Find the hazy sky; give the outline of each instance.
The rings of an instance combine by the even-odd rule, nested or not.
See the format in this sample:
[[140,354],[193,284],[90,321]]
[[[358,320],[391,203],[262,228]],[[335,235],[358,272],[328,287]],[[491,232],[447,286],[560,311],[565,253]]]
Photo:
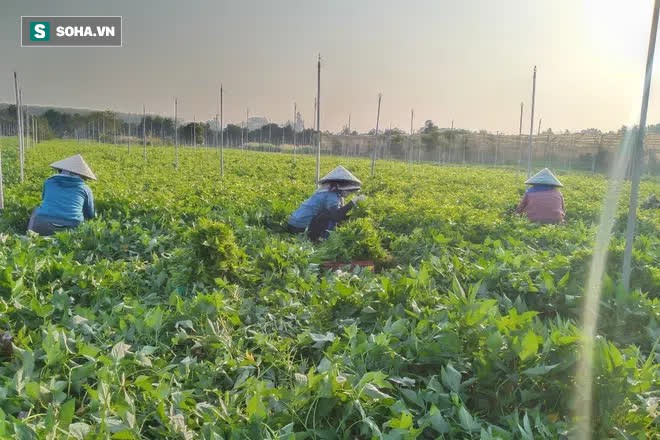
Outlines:
[[[542,128],[575,130],[590,127],[610,130],[638,118],[652,6],[652,0],[275,0],[54,0],[0,0],[0,102],[14,102],[12,71],[19,71],[25,103],[139,112],[146,103],[147,111],[172,116],[174,96],[179,97],[181,118],[210,120],[216,112],[219,83],[225,86],[225,121],[243,121],[247,107],[253,115],[279,122],[291,119],[296,100],[308,127],[311,123],[316,85],[316,59],[319,52],[323,60],[321,84],[321,125],[324,130],[339,131],[352,112],[352,127],[365,132],[376,125],[377,92],[383,92],[381,127],[397,126],[409,131],[411,107],[415,109],[415,127],[428,118],[445,127],[454,120],[457,127],[517,133],[520,101],[525,102],[524,131],[528,131],[533,66],[538,65],[536,116],[542,118]],[[20,15],[123,15],[123,48],[20,48]],[[649,110],[649,122],[660,122],[660,65],[656,66]]]

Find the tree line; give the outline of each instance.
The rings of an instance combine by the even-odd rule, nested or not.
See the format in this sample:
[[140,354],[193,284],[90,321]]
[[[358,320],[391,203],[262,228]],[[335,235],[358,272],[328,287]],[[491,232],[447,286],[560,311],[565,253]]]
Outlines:
[[[53,109],[49,109],[38,117],[40,129],[44,134],[43,139],[55,137],[68,139],[92,139],[110,143],[124,142],[131,138],[147,137],[150,143],[157,139],[164,143],[173,143],[175,139],[175,123],[173,118],[151,115],[133,117],[129,120],[111,111],[97,111],[84,114],[63,112]],[[178,137],[180,144],[213,145],[223,137],[226,145],[241,145],[247,143],[267,143],[275,145],[288,144],[311,144],[315,142],[316,131],[312,129],[294,130],[290,121],[283,125],[269,123],[258,128],[249,130],[244,125],[226,124],[221,135],[215,121],[197,122],[179,122]],[[10,105],[0,110],[0,122],[16,128],[16,105]]]

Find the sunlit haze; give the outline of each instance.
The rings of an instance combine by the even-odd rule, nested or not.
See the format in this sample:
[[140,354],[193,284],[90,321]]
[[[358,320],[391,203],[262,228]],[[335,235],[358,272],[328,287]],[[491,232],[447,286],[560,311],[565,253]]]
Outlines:
[[[243,121],[246,111],[279,123],[290,119],[296,101],[308,127],[311,123],[316,85],[316,58],[321,53],[321,125],[324,130],[339,131],[352,113],[352,127],[363,132],[375,127],[377,94],[383,93],[381,126],[409,129],[411,108],[415,108],[416,128],[428,119],[445,128],[453,121],[460,128],[517,133],[520,101],[525,103],[525,130],[528,130],[533,65],[538,67],[536,116],[554,130],[576,130],[592,127],[610,131],[635,120],[639,109],[652,6],[650,0],[634,0],[630,2],[554,0],[445,1],[433,0],[397,1],[219,1],[203,0],[187,2],[170,0],[93,2],[69,0],[0,0],[0,79],[0,102],[14,102],[12,72],[19,72],[27,104],[111,110],[138,113],[145,104],[148,112],[172,116],[174,96],[180,99],[180,114],[184,119],[209,120],[216,114],[218,87],[224,84],[226,122]],[[122,48],[21,48],[19,39],[20,15],[123,15],[123,37]],[[648,123],[660,121],[660,81],[655,80],[651,94]]]

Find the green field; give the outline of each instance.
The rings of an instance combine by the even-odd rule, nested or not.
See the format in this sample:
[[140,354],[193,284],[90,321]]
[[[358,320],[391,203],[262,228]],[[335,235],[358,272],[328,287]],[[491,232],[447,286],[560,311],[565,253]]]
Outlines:
[[[378,162],[376,178],[370,178],[368,160],[323,157],[322,174],[341,163],[363,180],[367,201],[352,212],[352,218],[320,246],[284,232],[287,216],[314,190],[314,157],[229,150],[225,153],[225,178],[220,180],[218,151],[181,149],[179,171],[174,170],[174,149],[150,147],[146,163],[139,148],[79,144],[74,141],[47,141],[27,151],[26,182],[19,185],[15,138],[0,138],[5,179],[5,210],[0,219],[0,330],[14,339],[0,347],[0,438],[227,439],[436,439],[551,439],[569,436],[573,425],[574,375],[579,353],[581,302],[607,182],[601,175],[561,175],[569,222],[562,226],[536,226],[510,213],[525,189],[522,171]],[[623,254],[627,188],[617,213],[606,271],[595,352],[593,438],[645,438],[658,430],[658,348],[660,309],[660,216],[657,209],[640,209],[631,292],[617,288]],[[30,212],[40,202],[42,181],[52,173],[48,163],[81,152],[100,180],[92,183],[99,217],[76,230],[47,238],[24,234]],[[323,271],[321,261],[375,260],[376,271]],[[643,180],[640,199],[660,193],[660,181]]]

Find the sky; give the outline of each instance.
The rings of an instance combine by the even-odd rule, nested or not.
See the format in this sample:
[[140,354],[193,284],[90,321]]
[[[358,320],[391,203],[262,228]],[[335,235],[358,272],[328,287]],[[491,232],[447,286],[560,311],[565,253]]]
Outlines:
[[[529,132],[533,66],[537,66],[535,123],[557,131],[591,128],[614,130],[638,120],[651,21],[652,0],[276,0],[56,0],[0,0],[0,102],[14,102],[13,71],[18,72],[26,104],[97,109],[141,113],[144,104],[148,113],[173,116],[175,96],[179,99],[179,114],[182,119],[211,120],[217,112],[218,90],[223,83],[225,123],[244,121],[246,112],[279,123],[292,119],[295,101],[308,128],[311,124],[316,86],[316,62],[321,54],[321,129],[338,132],[351,119],[351,128],[365,132],[376,126],[378,93],[382,93],[380,128],[398,127],[408,132],[413,108],[415,129],[430,119],[441,127],[454,126],[467,129],[518,134],[521,101],[524,105],[523,132]],[[20,48],[20,15],[123,15],[123,48]],[[648,115],[649,123],[660,122],[660,66],[655,66]]]

